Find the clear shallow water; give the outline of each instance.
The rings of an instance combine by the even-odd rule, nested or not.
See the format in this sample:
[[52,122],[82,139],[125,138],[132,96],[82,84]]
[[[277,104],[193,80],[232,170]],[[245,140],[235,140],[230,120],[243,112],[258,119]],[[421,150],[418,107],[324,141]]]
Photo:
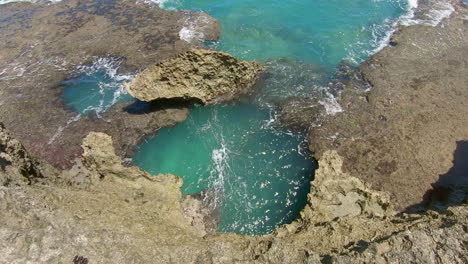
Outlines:
[[103,58],[90,65],[81,66],[77,70],[74,78],[71,78],[61,83],[64,87],[63,96],[67,106],[72,108],[74,111],[84,115],[99,115],[107,110],[116,103],[133,101],[133,99],[123,87],[123,82],[131,80],[132,75],[117,74],[119,62],[109,58]]
[[263,234],[271,232],[276,227],[295,219],[305,204],[315,166],[304,149],[304,134],[295,135],[275,127],[275,104],[287,98],[294,96],[319,98],[332,113],[340,110],[327,86],[338,64],[344,60],[357,64],[364,60],[384,43],[394,23],[406,11],[406,1],[383,0],[379,1],[364,0],[346,1],[278,1],[274,0],[246,1],[180,0],[161,3],[165,8],[202,10],[219,19],[222,25],[222,35],[220,41],[214,44],[216,49],[229,52],[243,59],[263,61],[268,67],[267,76],[246,103],[224,106],[199,107],[192,109],[189,120],[174,127],[161,129],[155,137],[147,139],[139,148],[133,162],[152,173],[173,173],[182,177],[185,181],[182,192],[192,194],[209,189],[221,205],[219,211],[221,219],[219,231],[247,234]]
[[135,163],[151,173],[172,173],[182,177],[184,181],[182,192],[188,194],[195,194],[203,190],[210,190],[211,199],[215,199],[218,205],[221,219],[219,231],[255,234],[271,232],[278,224],[293,221],[305,204],[314,165],[309,158],[309,153],[305,151],[302,136],[292,134],[276,129],[272,126],[270,112],[248,103],[237,103],[239,104],[193,108],[188,120],[170,129],[161,129],[156,137],[142,144],[134,159]]
[[172,1],[156,1],[166,8],[199,10],[207,12],[212,16],[220,20],[222,27],[222,35],[217,48],[248,60],[257,60],[281,57],[287,57],[321,64],[328,67],[334,67],[343,59],[347,59],[358,64],[366,59],[373,51],[379,48],[393,24],[401,15],[407,12],[408,0],[354,0],[350,1],[338,0],[260,0],[256,1],[242,0],[226,0],[222,1],[206,0],[174,0]]
[[[207,189],[218,203],[221,221],[218,231],[248,234],[265,234],[282,224],[290,222],[298,216],[305,203],[315,165],[308,159],[303,134],[292,134],[277,127],[275,107],[276,103],[293,96],[319,98],[331,115],[340,110],[328,86],[339,63],[343,60],[356,64],[360,63],[384,45],[393,26],[401,15],[407,11],[407,0],[301,0],[260,0],[255,2],[244,0],[153,0],[168,9],[188,9],[205,11],[221,21],[222,35],[220,41],[212,44],[219,50],[229,52],[243,59],[260,60],[268,66],[268,74],[252,96],[236,104],[193,108],[188,120],[172,128],[160,129],[156,137],[149,138],[141,144],[134,158],[134,163],[153,173],[171,173],[181,176],[185,182],[182,191],[190,195]],[[78,70],[77,77],[62,83],[65,87],[63,96],[69,106],[79,113],[87,115],[94,113],[98,116],[116,103],[132,99],[122,88],[121,81],[130,80],[133,76],[117,74],[118,64],[110,59],[102,59],[90,66],[84,66]],[[0,4],[10,0],[0,0]]]

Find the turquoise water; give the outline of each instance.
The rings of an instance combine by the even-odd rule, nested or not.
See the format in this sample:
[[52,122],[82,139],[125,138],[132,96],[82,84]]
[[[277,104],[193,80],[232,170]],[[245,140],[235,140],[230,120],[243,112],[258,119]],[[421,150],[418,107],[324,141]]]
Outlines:
[[276,129],[271,122],[270,110],[261,110],[258,106],[246,103],[205,107],[200,106],[192,109],[188,120],[170,129],[161,129],[156,137],[141,146],[134,158],[135,163],[151,173],[172,173],[185,179],[182,192],[188,194],[195,194],[203,190],[209,190],[220,211],[220,231],[252,234],[271,232],[278,224],[293,221],[305,204],[314,165],[309,158],[309,153],[301,147],[302,136],[292,134]]
[[221,21],[222,35],[220,41],[214,44],[216,49],[229,52],[241,58],[251,60],[260,60],[269,67],[267,76],[246,103],[193,108],[188,120],[174,127],[159,130],[157,136],[148,139],[141,145],[134,158],[134,163],[153,173],[173,173],[184,178],[183,193],[194,194],[209,189],[219,205],[220,221],[219,231],[246,234],[264,234],[273,231],[276,226],[293,221],[306,203],[315,166],[305,149],[304,134],[294,134],[277,127],[275,104],[292,96],[319,98],[331,113],[340,110],[327,87],[338,64],[344,60],[357,65],[382,46],[397,18],[406,11],[406,1],[381,0],[327,1],[318,0],[306,1],[278,1],[274,0],[246,1],[182,0],[177,2],[169,1],[165,3],[165,8],[203,10]]
[[79,67],[76,72],[75,76],[61,83],[64,88],[62,96],[66,103],[66,105],[82,115],[99,115],[107,110],[116,103],[133,101],[133,97],[129,95],[123,87],[123,82],[131,80],[132,75],[117,74],[119,62],[107,58],[97,60],[94,64]]
[[[154,174],[171,173],[184,178],[183,193],[188,194],[206,193],[211,206],[219,213],[220,219],[219,231],[246,234],[264,234],[273,231],[275,227],[290,222],[297,217],[306,203],[315,165],[306,149],[305,133],[293,133],[279,126],[276,116],[276,105],[283,100],[293,97],[317,98],[326,108],[328,113],[333,114],[340,110],[329,87],[339,63],[345,61],[358,65],[385,44],[394,23],[407,9],[407,0],[292,0],[288,1],[268,0],[249,1],[245,0],[170,0],[160,4],[169,9],[188,9],[205,11],[221,21],[222,33],[220,41],[211,44],[218,50],[229,52],[242,59],[259,60],[267,66],[267,73],[251,96],[246,97],[236,103],[206,107],[198,106],[192,108],[188,120],[171,128],[163,128],[140,144],[133,159],[135,164]],[[117,65],[106,63],[97,63],[94,67],[87,68],[76,78],[65,82],[64,100],[78,112],[85,114],[94,113],[98,115],[117,102],[132,100],[121,88],[121,82],[132,77],[116,74]]]
[[310,62],[319,63],[327,67],[334,67],[343,59],[347,59],[358,64],[366,59],[372,51],[378,48],[393,24],[407,9],[407,0],[269,0],[226,0],[222,1],[206,0],[174,0],[165,2],[166,8],[173,8],[205,11],[220,21],[222,26],[222,35],[217,48],[247,60],[259,60],[282,57],[287,57]]

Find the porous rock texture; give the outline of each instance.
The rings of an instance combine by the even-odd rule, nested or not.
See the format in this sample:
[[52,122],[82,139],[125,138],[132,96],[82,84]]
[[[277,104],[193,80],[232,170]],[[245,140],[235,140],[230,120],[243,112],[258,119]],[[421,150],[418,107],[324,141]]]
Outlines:
[[44,177],[43,173],[39,167],[39,163],[33,158],[30,155],[19,141],[14,138],[6,129],[2,123],[0,123],[0,185],[31,184],[35,179]]
[[418,25],[400,28],[392,38],[392,45],[384,48],[361,66],[362,77],[373,87],[367,92],[359,91],[355,89],[347,89],[342,93],[340,103],[344,111],[335,115],[323,118],[321,124],[312,128],[309,135],[310,148],[319,159],[327,150],[334,149],[343,157],[343,166],[345,171],[371,185],[373,189],[385,191],[390,194],[392,202],[398,210],[417,209],[417,204],[431,196],[429,192],[435,187],[451,189],[465,188],[465,196],[468,183],[467,171],[454,175],[451,166],[459,167],[467,163],[467,154],[458,157],[458,153],[466,153],[466,142],[468,138],[468,85],[468,29],[467,25],[468,9],[460,5],[460,1],[450,1],[455,10],[451,16],[445,19],[437,26]]
[[264,69],[262,65],[256,62],[243,61],[236,58],[229,54],[222,52],[197,49],[194,49],[181,54],[174,58],[167,59],[147,68],[133,79],[130,84],[124,86],[132,96],[142,101],[149,102],[160,99],[194,99],[198,100],[204,104],[216,103],[234,99],[236,97],[247,92],[254,85],[260,74]]
[[[140,71],[157,62],[201,45],[205,38],[190,43],[180,39],[179,33],[186,26],[185,21],[190,20],[191,30],[211,40],[216,40],[219,35],[219,26],[216,20],[201,12],[180,11],[176,12],[163,10],[148,1],[126,0],[108,0],[104,1],[92,0],[64,0],[54,4],[47,5],[38,3],[16,2],[0,5],[0,119],[16,136],[29,151],[60,169],[70,168],[74,160],[81,155],[81,141],[91,131],[105,132],[113,136],[118,154],[123,156],[131,152],[133,147],[144,134],[154,133],[158,128],[173,125],[184,120],[188,113],[187,107],[174,105],[156,108],[142,112],[128,110],[132,103],[117,104],[106,112],[101,114],[102,118],[80,115],[67,106],[63,99],[63,81],[74,76],[78,67],[91,64],[103,58],[119,62],[118,73],[126,74]],[[204,23],[198,25],[198,20]]]
[[[429,212],[425,214],[418,214],[395,216],[388,206],[384,194],[370,190],[359,180],[341,171],[341,157],[334,151],[324,153],[317,175],[317,180],[312,187],[316,189],[300,219],[265,236],[245,236],[233,234],[207,234],[184,215],[184,197],[180,193],[181,179],[172,175],[151,176],[135,167],[124,167],[114,151],[111,137],[102,133],[90,133],[84,140],[81,174],[69,174],[65,172],[56,180],[40,184],[0,186],[0,247],[1,263],[81,263],[137,263],[198,263],[375,263],[396,262],[405,263],[409,260],[419,263],[466,263],[466,233],[468,208],[464,206],[451,208],[445,213]],[[93,179],[84,184],[74,184],[85,181],[71,178],[86,177]],[[356,193],[350,196],[342,193]],[[347,206],[336,207],[341,203]],[[358,211],[356,204],[362,206]]]
[[[467,263],[468,223],[466,200],[457,206],[444,208],[442,212],[430,211],[395,215],[392,204],[399,208],[416,200],[441,173],[463,179],[465,170],[457,170],[466,163],[464,152],[454,152],[456,139],[463,150],[466,107],[461,107],[465,95],[466,65],[465,12],[456,4],[455,15],[443,22],[446,32],[437,27],[406,27],[392,40],[398,45],[385,49],[363,66],[363,74],[374,86],[371,93],[344,91],[342,105],[346,112],[330,118],[310,132],[311,147],[316,149],[319,165],[306,206],[299,219],[264,236],[244,236],[235,234],[211,233],[204,220],[203,211],[196,200],[187,200],[180,192],[182,180],[172,175],[152,176],[135,167],[124,166],[115,149],[121,147],[120,138],[136,130],[119,131],[128,122],[137,122],[124,116],[116,121],[121,125],[108,130],[112,135],[92,132],[94,125],[76,126],[73,135],[87,135],[81,146],[83,150],[71,156],[62,148],[71,142],[63,139],[53,155],[45,155],[50,149],[44,142],[41,125],[55,124],[56,116],[22,115],[29,99],[35,110],[40,104],[26,88],[31,89],[33,82],[21,89],[27,78],[20,82],[9,70],[0,90],[0,105],[1,118],[8,120],[6,126],[15,128],[12,134],[0,128],[0,259],[1,263],[287,263]],[[48,168],[47,162],[35,160],[25,149],[54,161],[63,159],[75,165],[61,174],[39,168]],[[79,18],[81,10],[91,10],[92,1],[68,1],[82,6],[69,14]],[[29,10],[30,4],[13,4],[16,11]],[[401,163],[385,163],[386,159],[393,158],[408,165],[401,168]],[[156,127],[153,118],[142,114],[150,126]],[[26,139],[24,148],[12,135]],[[445,193],[448,201],[457,192]],[[169,122],[170,118],[164,115],[158,117]],[[101,1],[105,7],[114,1]],[[17,88],[25,97],[12,92]],[[413,79],[415,89],[407,83]],[[26,57],[19,56],[19,61],[25,61]],[[27,68],[27,76],[34,76]],[[409,71],[417,80],[403,71]],[[58,127],[52,127],[49,135]],[[389,176],[395,180],[392,186]]]

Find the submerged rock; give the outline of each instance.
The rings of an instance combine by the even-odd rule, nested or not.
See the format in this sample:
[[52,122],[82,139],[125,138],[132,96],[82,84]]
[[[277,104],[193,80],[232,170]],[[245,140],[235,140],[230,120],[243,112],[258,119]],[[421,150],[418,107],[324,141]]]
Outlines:
[[198,100],[204,104],[210,104],[230,100],[242,94],[245,94],[255,83],[260,73],[264,70],[263,66],[256,62],[243,61],[223,52],[193,49],[177,56],[177,57],[165,60],[155,65],[149,67],[137,76],[131,83],[125,86],[129,93],[137,99],[148,102],[160,99],[179,99],[181,98]]
[[286,127],[293,130],[293,131],[307,129],[315,124],[319,119],[321,115],[325,112],[325,108],[316,99],[304,98],[290,98],[279,103],[278,106],[279,120],[282,126]]

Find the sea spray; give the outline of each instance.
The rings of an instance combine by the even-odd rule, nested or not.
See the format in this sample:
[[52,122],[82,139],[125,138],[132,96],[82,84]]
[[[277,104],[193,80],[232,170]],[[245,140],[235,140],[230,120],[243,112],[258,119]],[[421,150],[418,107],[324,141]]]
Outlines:
[[121,60],[114,58],[98,58],[91,64],[78,66],[73,77],[61,83],[64,87],[63,97],[67,105],[71,107],[77,112],[84,115],[94,115],[100,118],[103,113],[118,102],[127,102],[133,100],[123,86],[123,81],[129,81],[134,78],[134,74],[122,74],[117,72],[121,64]]

